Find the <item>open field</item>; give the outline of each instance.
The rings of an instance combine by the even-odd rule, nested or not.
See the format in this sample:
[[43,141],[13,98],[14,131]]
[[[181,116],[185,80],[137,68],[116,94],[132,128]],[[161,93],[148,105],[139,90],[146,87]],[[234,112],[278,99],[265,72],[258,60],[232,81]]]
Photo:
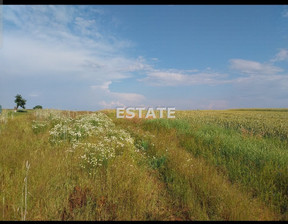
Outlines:
[[30,110],[26,113],[15,113],[11,110],[4,110],[0,117],[0,220],[284,220],[288,221],[288,109],[237,109],[213,111],[176,111],[176,119],[116,119],[116,110],[104,110],[99,112],[46,110]]

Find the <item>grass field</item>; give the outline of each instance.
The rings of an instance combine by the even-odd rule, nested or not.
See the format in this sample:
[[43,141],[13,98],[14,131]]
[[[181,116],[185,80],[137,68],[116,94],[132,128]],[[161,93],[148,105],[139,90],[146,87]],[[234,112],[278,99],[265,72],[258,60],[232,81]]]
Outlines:
[[15,113],[11,110],[4,110],[0,116],[0,220],[155,220],[288,220],[288,109],[236,109],[213,111],[176,111],[176,119],[116,119],[116,110],[105,110],[96,112],[47,110],[27,110],[27,112]]

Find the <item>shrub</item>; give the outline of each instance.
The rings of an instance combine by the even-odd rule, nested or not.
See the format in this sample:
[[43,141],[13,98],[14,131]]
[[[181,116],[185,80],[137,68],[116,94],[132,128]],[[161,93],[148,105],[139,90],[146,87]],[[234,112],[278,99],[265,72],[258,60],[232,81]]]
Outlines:
[[36,105],[36,106],[32,108],[34,109],[42,109],[44,108],[40,105]]
[[20,112],[23,113],[21,112],[25,113],[28,111],[20,109],[18,110],[16,111],[18,112]]

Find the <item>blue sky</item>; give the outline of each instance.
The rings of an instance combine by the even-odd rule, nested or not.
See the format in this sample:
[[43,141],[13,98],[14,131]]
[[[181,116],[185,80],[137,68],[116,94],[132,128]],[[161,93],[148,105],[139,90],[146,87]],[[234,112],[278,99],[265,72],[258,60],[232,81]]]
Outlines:
[[288,98],[288,6],[282,5],[161,5],[102,5],[62,6],[31,5],[27,6],[6,5],[2,7],[2,26],[0,54],[0,103],[3,108],[14,108],[15,95],[19,93],[27,100],[27,109],[39,104],[46,108],[77,110],[96,110],[121,106],[168,107],[172,106],[179,110],[190,109],[269,108],[287,108]]

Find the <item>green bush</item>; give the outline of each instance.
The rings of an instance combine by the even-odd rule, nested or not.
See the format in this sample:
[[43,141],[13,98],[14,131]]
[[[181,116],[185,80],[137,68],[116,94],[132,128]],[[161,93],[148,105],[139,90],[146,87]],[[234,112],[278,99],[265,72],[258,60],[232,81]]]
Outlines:
[[20,109],[16,111],[18,112],[22,112],[26,113],[28,111]]
[[36,106],[32,108],[34,109],[42,109],[44,108],[40,105],[36,105]]

